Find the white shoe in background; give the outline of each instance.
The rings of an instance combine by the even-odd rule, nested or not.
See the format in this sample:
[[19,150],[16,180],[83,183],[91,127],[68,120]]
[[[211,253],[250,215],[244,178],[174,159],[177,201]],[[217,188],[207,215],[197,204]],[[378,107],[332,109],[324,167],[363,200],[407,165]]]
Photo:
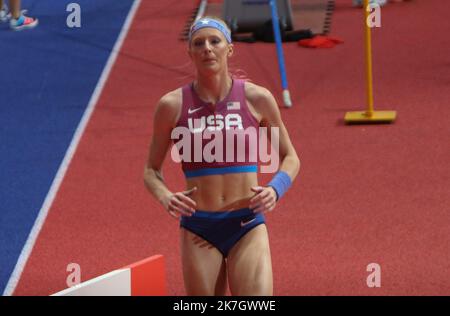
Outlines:
[[1,9],[0,7],[0,22],[5,22],[7,21],[9,17],[8,13],[8,9],[5,3]]

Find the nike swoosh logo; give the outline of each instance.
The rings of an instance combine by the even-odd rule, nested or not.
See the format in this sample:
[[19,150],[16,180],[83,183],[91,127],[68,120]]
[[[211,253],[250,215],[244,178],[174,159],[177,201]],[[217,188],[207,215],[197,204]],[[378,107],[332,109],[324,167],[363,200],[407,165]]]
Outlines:
[[188,110],[188,114],[191,114],[196,112],[202,109],[202,107],[200,107],[193,109],[189,108]]
[[255,218],[254,218],[250,220],[245,222],[243,221],[242,220],[240,224],[241,226],[242,227],[243,227],[251,223],[257,219]]

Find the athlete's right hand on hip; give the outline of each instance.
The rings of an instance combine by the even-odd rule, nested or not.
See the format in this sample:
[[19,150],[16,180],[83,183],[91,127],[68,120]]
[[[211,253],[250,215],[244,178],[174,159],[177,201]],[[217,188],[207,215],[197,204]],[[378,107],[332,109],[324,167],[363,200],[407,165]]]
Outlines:
[[192,216],[193,212],[195,214],[196,202],[189,197],[191,194],[197,190],[197,187],[194,187],[188,190],[174,193],[170,195],[163,201],[163,205],[170,215],[178,219],[181,215],[188,216]]

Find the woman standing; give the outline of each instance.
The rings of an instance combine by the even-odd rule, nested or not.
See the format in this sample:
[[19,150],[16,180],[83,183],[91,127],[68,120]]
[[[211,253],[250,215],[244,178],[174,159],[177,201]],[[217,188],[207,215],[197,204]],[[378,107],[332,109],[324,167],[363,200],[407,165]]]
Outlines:
[[[205,17],[194,23],[190,31],[188,53],[196,68],[196,80],[163,96],[157,105],[154,117],[154,126],[148,161],[144,173],[145,185],[171,216],[180,218],[181,246],[184,283],[187,295],[225,295],[228,283],[232,295],[273,295],[272,267],[268,236],[263,213],[274,209],[277,202],[287,190],[299,171],[300,162],[283,123],[275,99],[267,89],[251,83],[231,78],[228,69],[228,59],[234,54],[230,30],[221,19]],[[194,136],[211,131],[226,138],[230,130],[249,130],[260,126],[275,127],[279,129],[279,170],[267,186],[259,186],[257,179],[257,163],[248,158],[256,148],[245,149],[245,159],[220,159],[213,161],[204,157],[182,161],[182,166],[186,179],[186,191],[172,193],[165,184],[161,172],[164,159],[173,140],[173,132],[177,129],[187,130]],[[199,147],[184,148],[180,155],[184,158],[193,148],[192,157],[209,146],[204,138]],[[229,152],[240,148],[235,146],[223,148],[223,158]]]

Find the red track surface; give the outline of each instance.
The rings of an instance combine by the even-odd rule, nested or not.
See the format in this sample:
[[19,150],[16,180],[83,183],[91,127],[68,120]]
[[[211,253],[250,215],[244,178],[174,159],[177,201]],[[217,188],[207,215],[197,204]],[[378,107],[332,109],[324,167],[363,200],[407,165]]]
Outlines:
[[[365,108],[362,11],[351,8],[351,0],[338,0],[333,18],[331,35],[344,39],[345,43],[332,49],[309,50],[292,43],[285,45],[285,55],[291,92],[295,106],[281,112],[302,162],[300,175],[292,188],[273,213],[267,216],[273,257],[275,295],[313,295],[450,294],[450,145],[450,48],[449,1],[423,0],[389,5],[382,9],[382,28],[373,31],[375,108],[398,111],[398,119],[393,125],[345,126],[342,119],[346,111]],[[185,83],[192,70],[187,64],[186,43],[176,40],[196,1],[143,1],[110,77],[22,276],[15,295],[47,295],[65,288],[67,263],[80,263],[83,281],[157,253],[166,256],[169,294],[184,295],[180,265],[177,223],[152,199],[143,186],[142,174],[150,138],[154,105],[164,93]],[[254,82],[267,87],[278,97],[280,92],[274,45],[260,44],[236,44],[235,68],[243,68]],[[366,284],[366,266],[372,262],[380,263],[382,271],[382,287],[370,290]],[[183,189],[180,167],[170,162],[165,167],[165,177],[172,190]]]

